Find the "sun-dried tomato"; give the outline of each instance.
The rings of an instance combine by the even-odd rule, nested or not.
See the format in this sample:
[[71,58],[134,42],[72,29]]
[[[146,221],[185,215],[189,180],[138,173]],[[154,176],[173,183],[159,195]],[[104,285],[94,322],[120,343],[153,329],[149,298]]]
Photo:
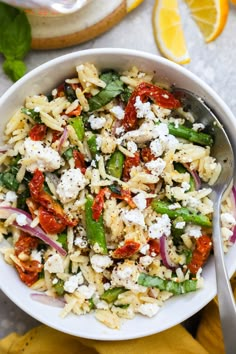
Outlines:
[[188,268],[192,274],[196,274],[198,270],[202,267],[207,260],[210,254],[210,252],[212,248],[212,242],[211,238],[207,235],[203,235],[196,240],[195,248],[192,255],[192,258],[189,264],[188,263]]
[[92,215],[94,220],[97,221],[100,217],[102,213],[104,206],[104,204],[105,194],[109,192],[109,190],[106,186],[105,188],[101,189],[97,195],[96,196],[93,202],[92,207]]
[[123,172],[122,177],[124,181],[128,181],[130,178],[130,172],[132,168],[132,167],[136,167],[139,166],[140,162],[140,155],[138,151],[136,153],[135,151],[134,157],[130,157],[126,156],[123,167]]
[[43,265],[37,261],[35,260],[23,262],[18,260],[18,262],[21,264],[19,265],[15,263],[15,267],[18,272],[21,279],[26,285],[30,287],[31,286],[38,280],[39,274],[42,270],[43,269]]
[[150,148],[151,147],[146,147],[142,149],[141,152],[141,157],[143,161],[144,162],[146,163],[151,161],[157,158],[155,156],[152,152]]
[[117,199],[124,200],[126,201],[128,205],[132,208],[136,208],[136,205],[133,200],[132,197],[130,190],[126,189],[121,189],[120,192],[120,194],[114,193],[111,194],[111,196]]
[[52,132],[52,143],[53,143],[59,139],[61,137],[62,133],[58,131],[54,130]]
[[34,141],[41,141],[45,138],[47,129],[46,125],[42,124],[35,124],[31,129],[29,133],[29,137]]
[[66,226],[62,219],[54,215],[43,207],[39,207],[38,212],[39,221],[44,231],[51,234],[55,234],[63,232]]
[[140,248],[140,243],[137,242],[132,240],[127,240],[124,245],[116,249],[113,253],[113,257],[116,258],[120,259],[127,258],[132,256],[136,253],[137,253]]
[[174,109],[180,107],[180,103],[178,99],[175,98],[173,94],[168,91],[150,83],[144,82],[139,84],[132,94],[125,109],[125,114],[123,122],[124,129],[127,131],[137,128],[137,113],[135,107],[136,98],[139,96],[142,102],[146,102],[150,99],[160,106],[164,108],[170,109]]
[[75,117],[80,116],[82,110],[82,106],[78,105],[75,109],[67,114],[67,116],[71,117]]
[[84,155],[80,152],[78,150],[74,149],[73,151],[73,155],[75,163],[75,167],[80,169],[83,174],[85,174],[86,170],[86,167]]
[[[43,209],[43,210],[56,217],[55,218],[55,229],[59,229],[59,226],[56,225],[56,222],[59,222],[61,229],[63,224],[65,229],[66,226],[76,226],[77,222],[71,220],[66,216],[62,207],[58,202],[53,199],[51,195],[43,190],[44,176],[42,172],[38,170],[36,170],[31,181],[29,183],[29,187],[31,195],[32,200],[40,205]],[[44,230],[48,229],[46,223],[48,220],[44,212],[40,223]]]
[[149,247],[150,245],[149,249],[149,253],[151,256],[154,252],[157,256],[160,252],[160,244],[158,240],[156,239],[149,239],[148,241]]
[[38,247],[39,241],[36,237],[33,237],[26,234],[22,233],[19,237],[15,244],[15,255],[17,256],[21,253],[23,253],[27,255],[30,255],[32,250],[36,249]]

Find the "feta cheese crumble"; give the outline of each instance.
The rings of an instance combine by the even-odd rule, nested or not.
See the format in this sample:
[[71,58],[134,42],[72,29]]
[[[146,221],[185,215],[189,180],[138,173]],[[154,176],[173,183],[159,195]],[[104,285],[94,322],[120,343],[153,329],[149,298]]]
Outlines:
[[61,202],[63,203],[67,203],[76,198],[79,192],[84,188],[86,184],[86,180],[84,176],[81,172],[79,168],[74,169],[72,168],[70,169],[65,171],[62,175],[59,183],[56,190],[57,193]]
[[58,254],[53,254],[55,255],[50,256],[47,260],[44,265],[44,270],[46,270],[50,273],[63,273],[64,271],[63,261],[62,257]]
[[151,105],[150,102],[147,102],[143,103],[140,98],[140,96],[137,96],[136,99],[134,106],[136,110],[137,114],[137,118],[146,118],[150,120],[154,120],[155,118],[155,116],[151,109]]
[[91,115],[88,120],[88,122],[89,122],[92,129],[94,130],[98,130],[104,127],[105,123],[106,123],[106,119],[103,117],[96,117],[93,115]]
[[150,147],[151,151],[155,157],[158,157],[162,155],[164,151],[163,147],[159,139],[156,139],[151,142]]
[[135,142],[131,141],[128,141],[127,145],[127,149],[132,153],[135,153],[136,152],[138,148]]
[[64,290],[69,293],[73,293],[78,287],[79,285],[83,284],[84,280],[84,278],[81,271],[75,275],[70,276],[68,280],[64,282]]
[[124,222],[129,224],[129,223],[141,226],[144,228],[145,227],[145,223],[143,213],[138,209],[133,209],[129,211],[124,211],[121,216],[122,216],[122,219]]
[[160,308],[157,304],[153,303],[144,303],[146,304],[141,304],[138,309],[138,312],[145,316],[150,317],[151,317],[155,316],[160,309]]
[[185,233],[189,236],[196,238],[199,238],[202,234],[201,226],[197,225],[193,225],[189,224],[185,229]]
[[236,225],[236,221],[232,214],[228,213],[223,213],[222,212],[221,217],[222,226],[230,229],[231,228]]
[[58,152],[50,147],[45,145],[42,141],[34,141],[27,137],[24,142],[24,147],[25,153],[23,158],[21,162],[26,165],[26,170],[32,173],[37,169],[43,172],[47,171],[48,172],[52,172],[55,170],[60,168],[61,162],[61,158]]
[[16,221],[19,226],[23,226],[27,224],[27,220],[26,215],[22,214],[18,215],[17,214]]
[[98,273],[102,273],[106,268],[110,267],[113,263],[113,262],[109,256],[105,255],[94,254],[90,259],[91,265],[94,270]]
[[110,111],[118,120],[120,120],[124,119],[125,111],[121,108],[123,107],[117,106],[115,106],[111,108]]
[[170,236],[171,232],[171,224],[169,216],[167,214],[163,214],[162,216],[156,218],[156,222],[149,227],[148,231],[149,237],[154,239],[155,238],[159,239],[160,237],[164,235],[166,236]]
[[155,159],[157,160],[153,160],[151,161],[146,163],[145,166],[150,170],[152,174],[156,176],[160,176],[163,171],[164,170],[166,166],[166,163],[163,159],[159,158]]
[[132,198],[134,202],[139,210],[144,210],[146,208],[147,204],[146,198],[144,193],[141,192],[136,195],[136,196]]

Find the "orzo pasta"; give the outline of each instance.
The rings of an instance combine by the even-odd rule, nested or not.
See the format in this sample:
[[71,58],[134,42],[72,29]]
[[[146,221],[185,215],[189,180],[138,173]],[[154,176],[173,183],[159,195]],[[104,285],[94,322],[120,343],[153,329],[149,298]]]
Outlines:
[[[7,239],[9,245],[1,249],[4,259],[16,269],[21,280],[35,292],[43,292],[45,297],[58,298],[63,306],[62,318],[72,312],[81,315],[94,311],[97,319],[111,328],[120,328],[121,318],[132,319],[137,313],[150,317],[156,315],[163,303],[172,296],[194,291],[203,286],[202,268],[212,251],[211,233],[213,205],[210,197],[212,184],[216,181],[221,171],[221,166],[211,155],[212,137],[204,131],[204,124],[194,123],[194,116],[182,106],[170,91],[153,80],[153,76],[134,67],[129,71],[120,73],[110,70],[100,73],[93,64],[85,63],[76,67],[75,77],[68,78],[48,95],[41,94],[27,97],[24,103],[9,121],[5,130],[5,139],[0,156],[0,234],[2,239]],[[235,216],[232,211],[235,203],[229,190],[222,204],[221,222],[225,253],[234,240]]]

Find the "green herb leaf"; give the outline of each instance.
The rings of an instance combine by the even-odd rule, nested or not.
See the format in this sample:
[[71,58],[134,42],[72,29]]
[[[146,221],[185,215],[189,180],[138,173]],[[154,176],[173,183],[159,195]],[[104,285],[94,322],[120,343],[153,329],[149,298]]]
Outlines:
[[26,70],[26,66],[23,61],[20,60],[8,59],[3,63],[3,69],[6,75],[14,82],[15,82],[18,80],[25,74]]
[[20,12],[14,19],[7,27],[4,32],[2,36],[1,45],[2,52],[7,59],[23,59],[24,57],[30,49],[31,41],[31,28],[28,20],[24,12]]
[[110,71],[110,72],[103,73],[100,77],[100,79],[104,81],[107,84],[105,88],[101,90],[98,94],[88,99],[89,107],[91,112],[96,110],[104,106],[109,103],[112,99],[116,97],[122,93],[124,88],[124,83],[119,79],[119,75],[115,72],[114,71]]
[[14,81],[16,81],[26,73],[26,67],[22,60],[30,49],[31,43],[31,28],[28,20],[26,15],[23,11],[2,3],[0,3],[0,19],[1,23],[0,42],[0,51],[4,56],[7,60],[4,62],[3,67],[4,72]]
[[40,112],[36,111],[33,109],[22,108],[21,111],[23,113],[27,115],[33,119],[36,123],[40,123],[42,122],[40,116]]

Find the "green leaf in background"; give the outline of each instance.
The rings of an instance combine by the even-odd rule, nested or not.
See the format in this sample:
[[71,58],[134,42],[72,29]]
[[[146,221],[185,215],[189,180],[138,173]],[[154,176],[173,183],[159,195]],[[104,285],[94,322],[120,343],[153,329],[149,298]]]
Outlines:
[[8,59],[3,63],[3,69],[6,75],[14,82],[21,78],[25,73],[26,71],[26,66],[24,62],[20,60]]
[[27,17],[24,12],[8,5],[0,2],[0,21],[1,25],[0,38],[0,53],[2,53],[7,60],[4,62],[3,67],[4,72],[14,81],[16,81],[26,73],[26,67],[22,60],[30,49],[31,41],[31,28]]

